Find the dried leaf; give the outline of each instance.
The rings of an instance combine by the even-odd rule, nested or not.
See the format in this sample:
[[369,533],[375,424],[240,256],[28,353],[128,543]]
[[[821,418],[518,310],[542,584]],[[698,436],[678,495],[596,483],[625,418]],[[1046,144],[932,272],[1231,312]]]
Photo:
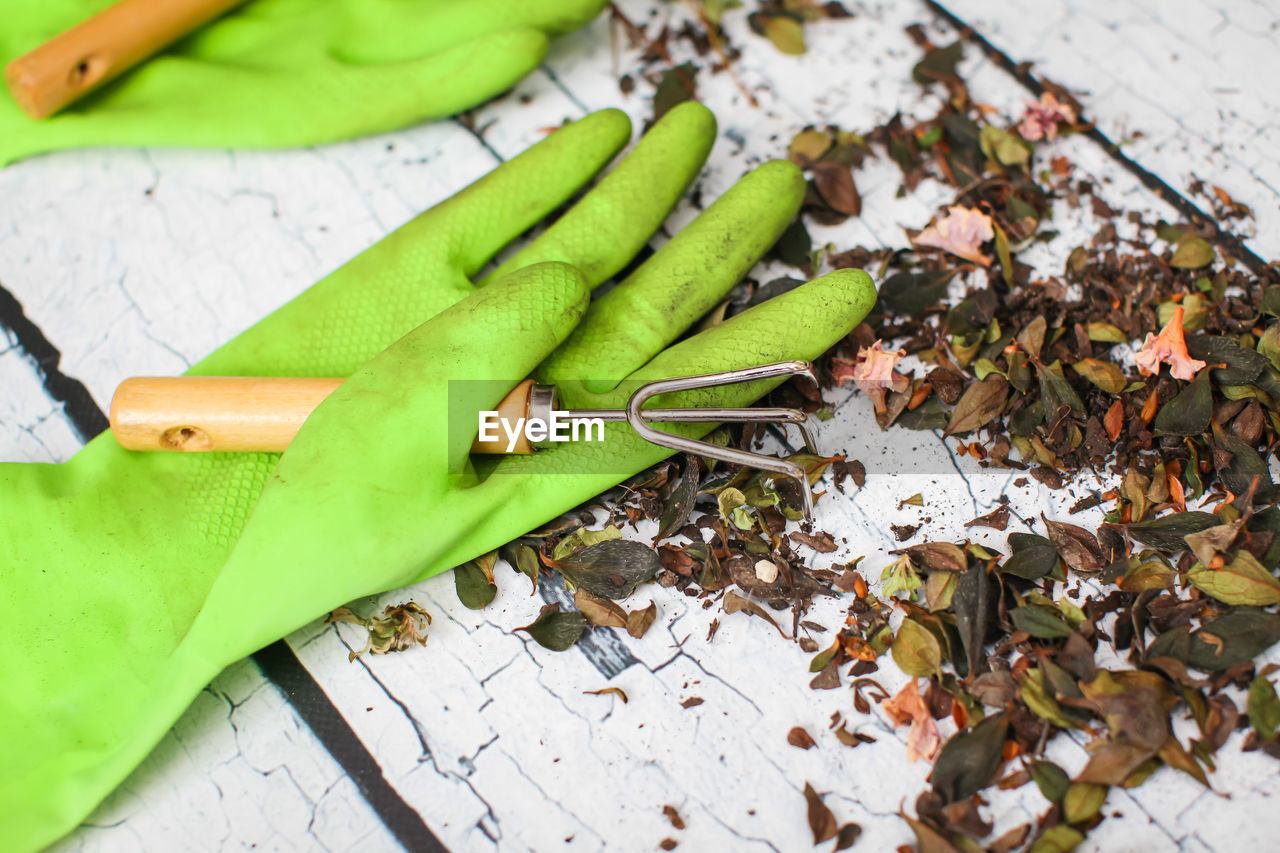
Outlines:
[[891,648],[892,658],[904,673],[913,676],[927,677],[937,672],[941,665],[941,646],[930,631],[912,619],[905,619],[901,625]]
[[1003,747],[1008,728],[1007,717],[1002,713],[986,718],[971,730],[959,732],[948,740],[939,753],[930,778],[935,792],[942,796],[945,802],[950,803],[971,797],[991,782],[1003,763]]
[[613,695],[619,698],[625,704],[629,701],[627,695],[622,689],[615,686],[611,686],[597,690],[593,690],[583,691],[587,695]]
[[650,580],[662,566],[657,552],[645,544],[631,540],[610,539],[577,551],[562,559],[548,562],[577,587],[584,588],[596,596],[615,600],[624,598],[633,593],[640,583]]
[[656,602],[651,601],[646,609],[628,612],[626,619],[626,628],[629,635],[638,639],[643,637],[655,620],[657,613]]
[[1070,785],[1063,800],[1063,819],[1068,823],[1080,823],[1091,819],[1098,813],[1106,799],[1108,792],[1108,786],[1085,782],[1077,782]]
[[810,783],[806,782],[804,792],[807,804],[808,821],[813,837],[815,845],[829,840],[836,837],[838,830],[838,824],[832,812],[822,801],[821,797],[814,789]]
[[1038,604],[1031,604],[1013,609],[1009,614],[1015,627],[1039,639],[1062,639],[1070,636],[1072,630],[1059,611],[1055,608]]
[[696,500],[699,483],[701,467],[695,456],[686,456],[686,462],[680,483],[671,493],[664,507],[659,523],[659,528],[654,540],[655,544],[670,536],[687,522]]
[[542,608],[538,616],[532,624],[514,630],[527,632],[538,644],[552,651],[563,651],[573,646],[587,629],[587,621],[580,612],[560,612],[558,604],[548,604]]
[[1073,369],[1083,378],[1105,391],[1112,394],[1118,394],[1128,386],[1128,380],[1120,367],[1113,363],[1087,358],[1072,364]]
[[1188,511],[1163,516],[1157,519],[1128,525],[1123,528],[1127,536],[1135,541],[1147,546],[1165,551],[1176,552],[1186,548],[1185,539],[1187,535],[1201,532],[1220,523],[1220,519],[1214,514],[1201,511]]
[[983,565],[979,564],[968,569],[960,578],[952,599],[952,609],[956,617],[956,625],[965,655],[965,666],[962,677],[979,673],[985,658],[984,644],[994,600],[992,596],[992,585]]
[[625,628],[627,624],[627,613],[623,608],[607,599],[599,598],[582,587],[574,591],[574,604],[592,626]]
[[1076,848],[1085,838],[1084,834],[1079,830],[1065,824],[1060,824],[1047,828],[1043,833],[1031,846],[1028,853],[1068,853]]
[[833,210],[846,216],[858,216],[861,211],[861,199],[857,190],[849,167],[833,161],[825,161],[812,164],[811,168],[814,184],[820,196]]
[[1209,671],[1220,671],[1252,659],[1280,640],[1280,615],[1250,607],[1236,607],[1192,633],[1186,626],[1167,631],[1156,638],[1147,649],[1148,658],[1171,657],[1196,668]]
[[1049,531],[1049,537],[1065,564],[1076,571],[1083,573],[1094,573],[1102,571],[1107,563],[1095,536],[1082,528],[1068,523],[1052,521],[1041,515]]
[[1171,400],[1160,409],[1155,418],[1153,424],[1157,435],[1197,436],[1203,434],[1209,427],[1213,409],[1213,399],[1207,373],[1202,372]]
[[817,745],[805,728],[797,726],[791,729],[787,736],[787,741],[791,746],[806,750],[813,748]]
[[1258,562],[1250,552],[1241,550],[1231,562],[1218,569],[1207,568],[1204,564],[1198,563],[1189,571],[1188,578],[1194,586],[1218,600],[1231,605],[1263,606],[1280,603],[1280,582]]
[[454,574],[456,592],[461,603],[469,609],[479,610],[491,603],[496,595],[497,589],[493,573],[498,553],[494,551],[470,561],[456,568]]
[[1186,269],[1197,269],[1209,265],[1214,259],[1216,254],[1212,246],[1202,238],[1194,237],[1183,240],[1174,253],[1170,261],[1171,266]]
[[791,639],[770,615],[759,605],[731,591],[726,594],[723,604],[724,611],[729,614],[745,610],[748,613],[762,618],[774,627],[784,639]]
[[973,384],[967,389],[958,402],[943,436],[972,431],[987,424],[1002,412],[1008,398],[1009,386],[1007,380],[999,374],[990,374],[982,381]]
[[1032,777],[1042,794],[1051,802],[1060,802],[1066,794],[1071,784],[1069,776],[1060,766],[1048,761],[1038,760],[1032,762],[1030,770]]
[[765,36],[781,53],[789,55],[802,55],[806,53],[806,48],[803,28],[800,22],[786,15],[769,15],[761,14],[761,25]]
[[878,298],[881,307],[893,313],[906,316],[917,316],[926,309],[938,304],[947,294],[949,281],[954,277],[956,270],[951,269],[931,272],[913,273],[898,273],[887,278],[880,287]]
[[1277,732],[1280,727],[1280,700],[1273,685],[1265,676],[1259,675],[1252,682],[1247,693],[1247,710],[1250,722],[1261,738],[1268,741],[1275,739]]

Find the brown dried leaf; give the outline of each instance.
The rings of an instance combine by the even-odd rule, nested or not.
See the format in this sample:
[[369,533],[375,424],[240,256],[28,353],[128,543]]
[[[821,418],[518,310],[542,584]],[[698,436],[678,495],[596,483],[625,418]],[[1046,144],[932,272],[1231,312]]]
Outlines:
[[1042,513],[1042,518],[1047,526],[1050,539],[1065,564],[1076,571],[1083,573],[1094,573],[1102,571],[1108,565],[1095,535],[1078,526],[1049,520]]
[[1003,410],[1008,397],[1009,385],[1003,376],[993,372],[980,382],[975,383],[966,390],[959,401],[944,432],[944,436],[972,431],[985,425],[998,416]]
[[593,690],[583,691],[587,695],[613,695],[619,697],[624,704],[629,701],[627,695],[622,689],[615,686],[611,686],[597,690]]
[[643,637],[656,618],[657,613],[656,602],[651,601],[648,607],[642,610],[628,612],[626,619],[626,627],[628,634],[638,639]]
[[838,824],[832,812],[822,801],[821,797],[814,789],[810,783],[806,782],[804,792],[807,804],[808,821],[813,837],[815,846],[836,837],[838,830]]
[[797,726],[791,729],[787,736],[787,742],[794,747],[806,750],[813,748],[817,745],[805,728]]

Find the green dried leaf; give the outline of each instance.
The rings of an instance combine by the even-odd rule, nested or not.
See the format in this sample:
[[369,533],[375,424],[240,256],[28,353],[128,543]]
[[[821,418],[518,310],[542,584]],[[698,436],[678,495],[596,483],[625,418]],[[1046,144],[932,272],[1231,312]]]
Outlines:
[[1125,332],[1112,324],[1103,322],[1091,322],[1086,325],[1086,333],[1090,341],[1106,343],[1126,343],[1129,339]]
[[1192,633],[1186,626],[1165,632],[1156,638],[1147,649],[1147,658],[1171,657],[1193,667],[1208,671],[1221,671],[1242,662],[1251,660],[1280,640],[1280,615],[1250,607],[1236,607]]
[[699,69],[691,62],[686,62],[681,65],[664,71],[655,90],[653,101],[654,121],[658,120],[668,111],[681,103],[696,99],[696,79]]
[[591,530],[584,527],[579,528],[559,542],[552,552],[551,559],[557,561],[564,559],[577,550],[606,541],[621,539],[621,530],[616,525],[609,525],[599,530]]
[[907,316],[917,316],[927,309],[939,303],[947,294],[949,282],[957,271],[953,269],[922,273],[898,273],[887,278],[880,287],[878,298],[881,308],[895,314]]
[[905,619],[900,627],[891,649],[893,659],[902,671],[911,676],[926,677],[935,673],[940,669],[942,656],[939,642],[930,631],[914,620]]
[[1253,680],[1248,691],[1246,708],[1252,725],[1262,739],[1269,741],[1275,738],[1280,725],[1280,700],[1272,683],[1263,676],[1259,675]]
[[938,80],[955,76],[957,63],[963,58],[963,43],[958,40],[950,45],[929,50],[921,61],[913,68],[912,77],[914,81],[923,85]]
[[1269,363],[1267,357],[1253,350],[1246,348],[1230,338],[1210,335],[1195,335],[1186,339],[1188,353],[1194,358],[1203,361],[1209,366],[1224,365],[1211,370],[1210,375],[1219,386],[1232,386],[1245,385],[1256,380]]
[[1037,361],[1035,366],[1046,418],[1050,420],[1056,420],[1059,412],[1063,407],[1068,407],[1075,413],[1083,416],[1086,412],[1084,405],[1078,395],[1068,382],[1055,370]]
[[986,657],[984,643],[990,621],[994,601],[991,581],[987,576],[984,565],[979,564],[971,567],[960,577],[952,597],[951,608],[956,617],[956,625],[964,651],[966,667],[962,677],[980,673]]
[[1107,786],[1084,782],[1076,782],[1070,786],[1063,800],[1063,819],[1068,823],[1078,823],[1089,820],[1098,813],[1106,799],[1109,790]]
[[1168,552],[1176,552],[1186,549],[1185,537],[1218,525],[1222,522],[1217,515],[1203,511],[1187,511],[1163,516],[1157,519],[1127,525],[1122,528],[1128,537],[1141,544]]
[[1211,569],[1200,563],[1194,564],[1187,577],[1195,587],[1218,600],[1231,605],[1263,606],[1280,603],[1280,583],[1249,552],[1241,550],[1230,563],[1219,569]]
[[680,483],[671,493],[664,507],[659,523],[659,530],[654,540],[655,544],[670,536],[687,522],[695,502],[699,483],[701,467],[696,458],[688,455]]
[[1005,166],[1025,166],[1029,161],[1031,153],[1030,146],[1018,135],[992,125],[983,126],[980,135],[980,144],[982,152],[992,159]]
[[1120,367],[1113,363],[1090,358],[1086,358],[1073,364],[1073,368],[1080,376],[1108,393],[1119,394],[1127,387],[1128,381]]
[[552,565],[577,587],[584,588],[596,596],[614,600],[626,598],[642,583],[651,579],[662,567],[658,553],[645,544],[631,540],[610,539],[580,550],[561,560],[555,561]]
[[1058,824],[1047,829],[1029,848],[1028,853],[1067,853],[1075,849],[1085,838],[1084,834],[1079,830],[1065,824]]
[[792,140],[788,147],[788,158],[802,167],[806,167],[811,163],[819,160],[832,146],[834,141],[831,132],[824,130],[811,128],[800,131]]
[[514,542],[504,546],[500,550],[502,555],[514,569],[530,579],[532,586],[530,592],[531,596],[536,590],[540,565],[536,550],[522,542]]
[[1214,260],[1216,253],[1212,246],[1202,238],[1195,237],[1182,240],[1170,261],[1171,266],[1186,269],[1198,269],[1206,266]]
[[1209,384],[1207,371],[1202,371],[1188,385],[1158,411],[1153,424],[1157,435],[1169,435],[1192,436],[1200,435],[1208,429],[1213,409],[1212,389]]
[[934,791],[942,797],[945,803],[952,803],[971,797],[990,783],[1003,763],[1003,745],[1008,729],[1006,714],[1000,713],[986,718],[972,729],[956,733],[943,746],[937,758],[930,778]]
[[769,15],[761,14],[760,21],[763,33],[780,52],[789,55],[802,55],[806,53],[806,48],[803,28],[801,23],[793,18],[785,15]]
[[1031,763],[1030,771],[1032,778],[1043,795],[1051,802],[1060,802],[1066,794],[1071,784],[1070,778],[1064,770],[1056,764],[1043,760],[1036,760]]
[[[1000,262],[1002,277],[1009,289],[1015,287],[1014,274],[1014,268],[1007,234],[999,225],[993,223],[994,241],[997,256]],[[1024,155],[1029,156],[1024,148],[1019,143],[1018,148]],[[1019,162],[1025,163],[1025,158]]]
[[587,621],[583,614],[576,612],[560,612],[558,604],[548,604],[542,608],[537,618],[532,624],[514,630],[527,632],[538,644],[552,651],[563,651],[573,646],[587,629]]
[[456,568],[454,572],[455,588],[460,602],[469,609],[479,610],[491,603],[496,595],[497,589],[493,573],[497,558],[496,551],[470,561]]
[[1046,605],[1030,604],[1012,610],[1009,615],[1015,627],[1039,639],[1062,639],[1069,636],[1073,631],[1057,609]]

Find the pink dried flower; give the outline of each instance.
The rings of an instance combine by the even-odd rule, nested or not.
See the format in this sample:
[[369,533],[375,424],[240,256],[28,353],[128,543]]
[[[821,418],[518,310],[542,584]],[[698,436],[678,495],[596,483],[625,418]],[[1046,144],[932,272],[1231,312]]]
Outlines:
[[908,385],[908,379],[894,371],[894,367],[906,354],[905,350],[884,350],[882,341],[876,340],[871,347],[860,348],[856,362],[839,358],[833,359],[833,376],[839,385],[851,380],[872,399],[877,412],[885,412],[886,389],[902,392]]
[[979,250],[981,244],[993,238],[994,234],[991,218],[983,212],[957,205],[949,208],[947,215],[925,229],[913,239],[918,246],[930,246],[938,248],[987,267],[992,261]]
[[912,678],[897,695],[883,702],[881,706],[889,717],[895,728],[909,722],[911,726],[907,737],[907,758],[913,762],[921,758],[931,760],[938,750],[941,741],[939,732],[933,718],[919,693],[916,679]]
[[1189,381],[1194,378],[1198,371],[1206,366],[1205,362],[1191,358],[1187,350],[1182,324],[1184,309],[1181,305],[1174,308],[1173,316],[1157,336],[1149,333],[1135,357],[1136,364],[1141,375],[1154,375],[1158,373],[1162,362],[1169,364],[1173,378]]
[[1026,140],[1036,141],[1047,137],[1050,141],[1056,137],[1059,124],[1064,122],[1070,124],[1076,122],[1076,115],[1073,108],[1058,101],[1052,93],[1044,92],[1039,101],[1028,101],[1023,117],[1018,127],[1019,134]]

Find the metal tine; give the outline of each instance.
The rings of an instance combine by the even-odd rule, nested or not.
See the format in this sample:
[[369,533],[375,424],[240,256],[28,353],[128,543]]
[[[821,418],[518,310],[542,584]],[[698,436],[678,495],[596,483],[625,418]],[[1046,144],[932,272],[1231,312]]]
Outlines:
[[[810,364],[798,360],[690,377],[680,377],[648,383],[637,390],[629,399],[626,410],[627,422],[644,439],[659,446],[784,475],[796,480],[801,492],[805,519],[812,519],[812,500],[806,471],[798,464],[786,460],[726,447],[662,431],[650,426],[642,408],[645,402],[659,394],[787,376],[806,376],[817,385],[816,377]],[[686,409],[706,415],[705,421],[716,422],[722,420],[725,412],[749,412],[754,410],[707,409]],[[808,430],[804,430],[810,449],[814,449]],[[756,417],[743,420],[762,420]]]
[[[651,423],[747,423],[751,422],[793,425],[799,429],[806,448],[813,453],[818,453],[812,425],[807,414],[801,410],[782,407],[742,408],[668,408],[646,409],[642,412],[645,421]],[[599,419],[607,421],[627,421],[626,411],[608,409],[568,410],[562,414],[573,420],[584,420]]]

